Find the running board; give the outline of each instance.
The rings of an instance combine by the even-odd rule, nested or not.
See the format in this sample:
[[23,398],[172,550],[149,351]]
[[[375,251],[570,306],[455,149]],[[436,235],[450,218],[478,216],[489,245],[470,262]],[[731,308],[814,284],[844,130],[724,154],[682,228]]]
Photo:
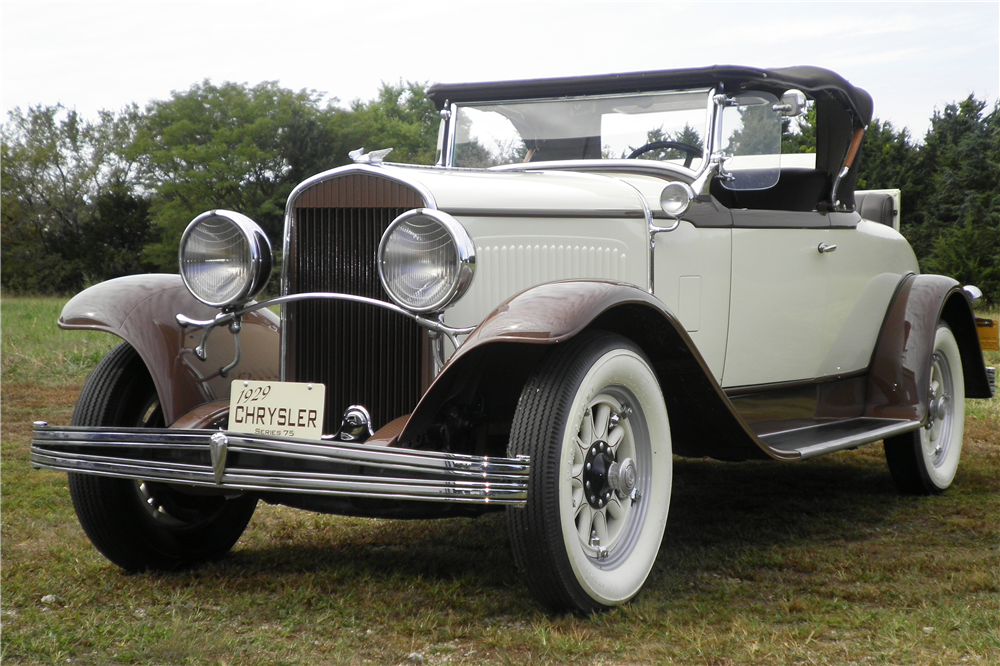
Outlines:
[[838,451],[849,449],[914,430],[920,427],[919,422],[909,420],[861,417],[761,435],[758,438],[771,449],[785,453],[798,453],[798,458],[803,460]]
[[525,506],[529,471],[528,457],[499,458],[359,444],[284,438],[227,431],[56,426],[35,422],[30,460],[33,467],[85,474],[156,481],[235,491],[277,491],[309,494],[474,504],[493,504]]

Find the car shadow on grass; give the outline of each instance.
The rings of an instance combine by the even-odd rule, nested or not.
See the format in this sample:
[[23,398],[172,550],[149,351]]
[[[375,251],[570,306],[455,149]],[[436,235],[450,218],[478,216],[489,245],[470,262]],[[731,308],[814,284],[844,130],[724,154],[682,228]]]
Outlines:
[[[746,554],[831,541],[845,542],[863,539],[892,521],[900,507],[916,500],[897,495],[887,469],[876,453],[862,456],[850,453],[802,463],[755,462],[728,463],[706,460],[675,459],[673,498],[658,567],[691,574],[749,560]],[[211,566],[213,578],[232,576],[269,585],[268,579],[318,575],[336,580],[379,582],[470,585],[478,591],[519,588],[503,511],[478,518],[409,521],[322,517],[282,508],[265,507],[234,554]],[[664,579],[654,585],[672,584]]]

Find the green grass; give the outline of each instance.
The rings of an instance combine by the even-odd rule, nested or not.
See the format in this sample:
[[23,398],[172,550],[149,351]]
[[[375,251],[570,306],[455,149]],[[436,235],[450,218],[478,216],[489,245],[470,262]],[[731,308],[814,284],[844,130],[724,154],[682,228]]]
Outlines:
[[45,298],[14,298],[5,296],[0,301],[0,338],[2,342],[0,360],[3,381],[51,385],[69,382],[82,381],[110,349],[120,342],[118,338],[103,332],[81,331],[65,332],[58,328],[57,321],[65,299]]
[[[74,518],[63,473],[30,470],[27,454],[32,420],[68,423],[76,395],[88,369],[117,341],[108,335],[58,331],[53,323],[61,305],[53,299],[2,299],[2,509],[0,513],[2,660],[4,664],[399,664],[416,652],[425,664],[975,664],[1000,664],[1000,400],[969,401],[965,447],[957,481],[946,494],[921,499],[896,495],[878,445],[797,464],[675,460],[675,492],[660,558],[642,596],[625,608],[592,619],[542,614],[517,579],[502,512],[481,518],[406,522],[324,516],[263,504],[230,557],[209,566],[168,575],[126,575],[104,560],[89,543]],[[1000,366],[1000,354],[993,353],[988,362]]]

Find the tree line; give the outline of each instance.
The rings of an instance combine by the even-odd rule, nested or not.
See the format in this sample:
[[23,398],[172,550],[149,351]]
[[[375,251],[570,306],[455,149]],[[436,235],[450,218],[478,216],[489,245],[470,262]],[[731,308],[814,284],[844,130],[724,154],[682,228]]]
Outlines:
[[295,185],[311,175],[350,162],[348,152],[362,146],[371,149],[393,147],[394,161],[431,164],[435,159],[438,113],[419,84],[383,85],[375,99],[339,107],[333,102],[323,104],[316,91],[291,91],[269,81],[253,86],[205,81],[141,110],[134,104],[118,112],[101,111],[93,121],[59,105],[12,110],[3,126],[0,162],[0,226],[2,230],[1,285],[9,293],[66,294],[110,278],[139,272],[177,272],[177,246],[187,223],[202,211],[218,208],[240,211],[259,223],[279,250],[285,201]]
[[[438,114],[419,83],[383,84],[375,98],[341,107],[310,90],[292,91],[270,81],[253,85],[205,81],[141,109],[134,104],[117,112],[103,111],[90,120],[60,105],[13,109],[0,130],[0,235],[0,284],[6,293],[67,294],[102,280],[137,272],[176,272],[176,246],[187,223],[203,210],[222,208],[240,211],[260,223],[279,249],[285,200],[295,185],[314,174],[349,162],[349,150],[393,147],[392,161],[430,165],[435,160]],[[860,165],[859,189],[901,188],[903,207],[901,229],[912,245],[924,271],[951,275],[963,283],[977,284],[994,304],[1000,301],[1000,104],[988,110],[986,103],[972,96],[934,112],[923,142],[877,118],[869,126]],[[784,151],[811,150],[814,116],[810,113],[785,130]]]

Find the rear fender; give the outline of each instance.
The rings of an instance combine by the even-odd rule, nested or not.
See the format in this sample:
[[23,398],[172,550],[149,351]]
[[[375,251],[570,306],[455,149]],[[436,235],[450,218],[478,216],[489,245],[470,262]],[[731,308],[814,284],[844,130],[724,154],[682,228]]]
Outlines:
[[183,414],[204,403],[228,399],[232,379],[276,380],[279,376],[279,318],[264,308],[244,317],[240,335],[241,361],[225,378],[219,373],[235,356],[234,338],[225,326],[211,332],[206,344],[207,360],[202,362],[193,352],[202,340],[202,330],[181,328],[174,317],[179,313],[195,319],[212,319],[219,311],[199,302],[187,291],[179,275],[147,274],[117,278],[91,287],[72,298],[64,307],[58,323],[61,328],[107,331],[121,338],[135,348],[151,373],[167,424],[172,423]]
[[536,286],[510,299],[486,318],[449,360],[412,413],[394,442],[406,443],[425,434],[447,404],[462,401],[477,393],[487,396],[486,404],[502,406],[490,418],[510,421],[524,383],[548,348],[565,342],[590,329],[613,331],[633,340],[644,350],[659,378],[669,415],[675,453],[729,459],[788,457],[779,452],[771,452],[749,430],[735,412],[678,319],[660,301],[635,286],[601,281],[563,281]]
[[936,329],[939,321],[947,322],[955,336],[961,352],[966,398],[990,398],[991,394],[976,330],[973,312],[968,300],[956,280],[938,275],[912,275],[904,278],[890,306],[874,351],[869,375],[866,416],[922,421],[926,418],[929,399],[930,367]]

